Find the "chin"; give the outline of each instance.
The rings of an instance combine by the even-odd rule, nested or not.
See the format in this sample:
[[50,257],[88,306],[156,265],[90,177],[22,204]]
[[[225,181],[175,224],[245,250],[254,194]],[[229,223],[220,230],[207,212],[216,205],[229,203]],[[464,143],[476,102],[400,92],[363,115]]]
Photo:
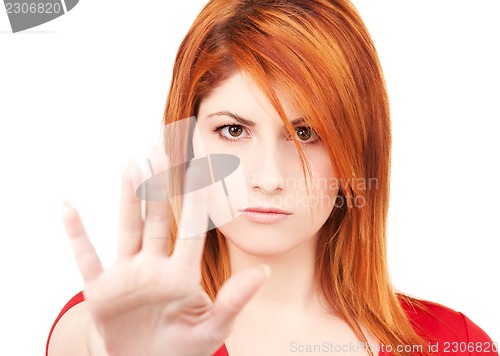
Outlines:
[[257,227],[242,229],[239,227],[236,229],[228,228],[228,226],[223,226],[218,228],[226,238],[228,246],[236,249],[240,252],[250,256],[269,258],[270,257],[276,257],[284,255],[304,246],[314,238],[300,238],[295,234],[295,239],[291,239],[293,232],[287,232],[282,230],[269,229],[269,227]]
[[240,252],[250,256],[256,257],[269,258],[275,257],[282,256],[293,250],[297,246],[288,244],[286,245],[282,244],[278,244],[275,242],[261,242],[258,238],[254,241],[241,241],[241,239],[233,239],[227,238],[228,245],[231,245],[235,248]]

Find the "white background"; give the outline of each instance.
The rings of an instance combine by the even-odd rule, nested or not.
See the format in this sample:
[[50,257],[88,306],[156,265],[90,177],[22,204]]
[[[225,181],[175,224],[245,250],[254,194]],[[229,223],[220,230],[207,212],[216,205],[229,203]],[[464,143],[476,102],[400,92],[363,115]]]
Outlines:
[[[72,11],[56,20],[24,32],[12,34],[4,8],[0,6],[0,239],[0,323],[3,331],[0,355],[42,355],[51,324],[66,301],[83,287],[61,221],[61,204],[66,198],[77,208],[106,266],[113,261],[119,194],[120,173],[129,158],[143,156],[152,144],[159,141],[163,109],[168,89],[174,57],[181,40],[205,1],[81,1]],[[444,1],[428,0],[415,2],[355,0],[375,41],[386,76],[392,107],[394,151],[389,226],[389,259],[391,275],[396,289],[461,311],[484,329],[494,341],[500,341],[499,277],[500,215],[499,123],[500,73],[498,1]]]

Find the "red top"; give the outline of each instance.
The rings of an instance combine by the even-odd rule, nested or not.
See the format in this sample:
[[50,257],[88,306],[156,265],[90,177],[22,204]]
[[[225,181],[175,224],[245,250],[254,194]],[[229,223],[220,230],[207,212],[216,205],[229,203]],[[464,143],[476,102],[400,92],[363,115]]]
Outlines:
[[[400,299],[401,304],[408,316],[412,325],[417,333],[421,335],[430,342],[430,351],[437,355],[480,355],[499,356],[497,346],[483,330],[471,321],[468,317],[461,313],[439,304],[423,300],[418,300],[429,310],[417,309],[414,308],[404,300]],[[49,334],[46,346],[46,356],[48,356],[48,347],[51,335],[55,326],[59,320],[70,308],[84,300],[83,292],[80,292],[71,299],[63,308],[53,324]],[[219,350],[213,356],[229,356],[224,343]],[[383,347],[378,356],[390,355],[389,349],[384,350]]]

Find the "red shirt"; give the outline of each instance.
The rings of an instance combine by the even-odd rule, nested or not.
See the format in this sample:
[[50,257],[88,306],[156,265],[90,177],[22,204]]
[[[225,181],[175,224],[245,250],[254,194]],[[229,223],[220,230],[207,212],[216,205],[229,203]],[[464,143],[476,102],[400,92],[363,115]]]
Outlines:
[[[430,351],[437,355],[443,356],[448,355],[480,355],[499,356],[497,346],[483,330],[471,321],[468,317],[461,313],[439,304],[422,300],[419,301],[430,310],[415,309],[404,300],[400,299],[401,304],[409,318],[412,325],[417,333],[421,335],[430,342]],[[49,334],[46,346],[46,356],[48,356],[48,346],[53,329],[59,320],[70,308],[84,300],[83,292],[80,292],[71,299],[63,308],[53,324]],[[220,349],[212,356],[229,356],[225,345],[222,345]],[[382,348],[378,356],[390,355],[389,349]]]

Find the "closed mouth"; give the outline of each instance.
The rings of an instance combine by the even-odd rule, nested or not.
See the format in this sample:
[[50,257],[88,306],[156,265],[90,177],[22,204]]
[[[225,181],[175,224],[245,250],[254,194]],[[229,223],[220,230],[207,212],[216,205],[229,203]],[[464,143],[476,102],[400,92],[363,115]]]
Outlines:
[[255,207],[253,208],[248,208],[243,211],[245,212],[249,212],[267,214],[276,214],[291,215],[291,213],[280,209],[268,207]]

